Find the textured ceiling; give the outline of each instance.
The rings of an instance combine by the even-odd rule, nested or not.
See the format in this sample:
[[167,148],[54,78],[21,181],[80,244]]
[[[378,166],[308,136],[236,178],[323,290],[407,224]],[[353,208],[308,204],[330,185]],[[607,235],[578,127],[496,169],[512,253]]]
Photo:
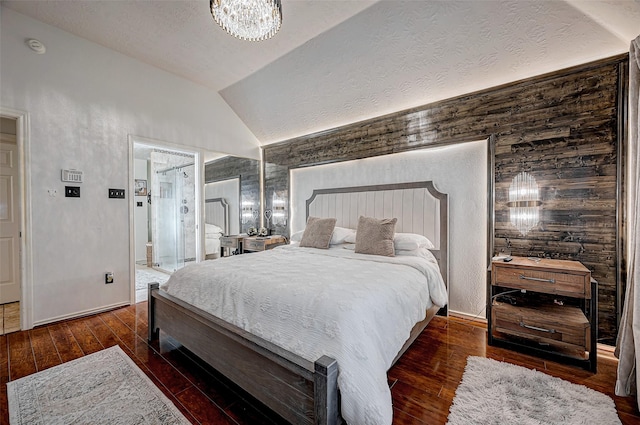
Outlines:
[[[262,143],[270,143],[413,107],[610,56],[628,51],[631,40],[640,33],[640,2],[629,2],[619,13],[621,17],[634,17],[636,35],[618,35],[571,4],[561,1],[477,1],[459,2],[381,1],[246,78],[220,91],[223,97]],[[619,32],[623,25],[613,25]]]
[[242,41],[230,36],[216,24],[211,15],[208,0],[28,0],[8,1],[2,0],[3,5],[28,16],[208,87],[217,91],[248,76],[274,60],[371,5],[373,1],[369,1],[283,0],[283,27],[275,38],[258,43]]
[[284,17],[282,30],[272,39],[257,43],[243,42],[228,35],[213,22],[208,9],[208,1],[72,1],[23,1],[1,1],[4,6],[218,91],[262,143],[271,143],[559,69],[626,52],[632,39],[640,34],[640,1],[580,1],[574,0],[520,1],[378,1],[282,0]]

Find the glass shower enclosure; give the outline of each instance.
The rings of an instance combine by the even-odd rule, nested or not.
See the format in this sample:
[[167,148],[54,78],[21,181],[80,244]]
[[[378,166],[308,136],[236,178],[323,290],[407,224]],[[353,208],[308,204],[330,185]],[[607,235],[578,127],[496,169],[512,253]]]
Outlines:
[[152,176],[152,193],[151,202],[153,222],[152,230],[154,266],[168,272],[173,272],[183,267],[187,261],[195,261],[195,210],[195,169],[194,162],[156,169]]

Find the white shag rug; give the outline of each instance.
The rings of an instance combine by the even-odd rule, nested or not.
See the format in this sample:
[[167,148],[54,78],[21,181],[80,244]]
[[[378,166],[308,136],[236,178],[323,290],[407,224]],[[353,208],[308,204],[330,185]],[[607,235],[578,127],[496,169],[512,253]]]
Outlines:
[[117,345],[112,347],[7,383],[10,425],[25,425],[92,424],[96,425],[157,424],[186,425],[190,423],[170,401]]
[[153,270],[149,271],[141,269],[136,269],[135,284],[137,290],[145,290],[148,288],[148,284],[152,282],[156,282],[162,284],[166,282],[171,275],[167,274]]
[[447,425],[500,425],[507,424],[530,425],[614,425],[621,424],[613,400],[606,395],[581,385],[574,384],[538,371],[490,359],[470,356],[467,360],[464,374],[455,395],[448,419]]

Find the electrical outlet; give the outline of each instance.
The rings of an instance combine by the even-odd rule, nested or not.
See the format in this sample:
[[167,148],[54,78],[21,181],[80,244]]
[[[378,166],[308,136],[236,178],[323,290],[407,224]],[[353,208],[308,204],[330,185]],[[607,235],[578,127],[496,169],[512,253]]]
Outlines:
[[116,189],[110,188],[109,191],[109,198],[125,199],[125,189]]
[[105,284],[110,284],[114,282],[114,277],[113,272],[106,272],[105,275]]
[[65,197],[80,197],[80,187],[76,186],[65,186]]

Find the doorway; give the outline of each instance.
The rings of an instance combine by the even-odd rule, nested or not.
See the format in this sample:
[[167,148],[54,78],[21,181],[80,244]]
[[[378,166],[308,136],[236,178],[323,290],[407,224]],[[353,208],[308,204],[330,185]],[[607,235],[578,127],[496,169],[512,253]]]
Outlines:
[[0,121],[0,335],[20,330],[21,270],[21,235],[22,202],[21,193],[20,151],[17,134],[18,127],[16,118],[1,116]]
[[152,282],[164,283],[172,273],[190,262],[199,260],[198,252],[199,240],[198,236],[200,203],[198,185],[199,179],[198,153],[185,151],[154,142],[137,138],[131,141],[134,161],[133,174],[133,230],[132,234],[135,259],[135,302],[146,301],[148,284]]

